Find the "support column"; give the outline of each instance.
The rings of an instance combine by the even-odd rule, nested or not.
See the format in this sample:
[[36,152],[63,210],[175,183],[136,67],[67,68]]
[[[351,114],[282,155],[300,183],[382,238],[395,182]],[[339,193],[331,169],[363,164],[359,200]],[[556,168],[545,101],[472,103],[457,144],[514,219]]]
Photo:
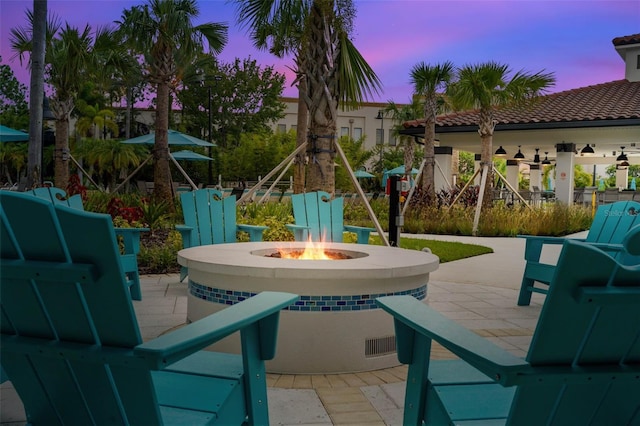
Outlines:
[[569,205],[573,203],[574,181],[574,158],[575,144],[571,143],[556,144],[557,153],[556,160],[556,170],[555,191],[556,201]]
[[619,189],[628,189],[628,167],[623,167],[617,166],[616,169],[616,181],[615,186]]
[[506,178],[509,183],[513,188],[518,189],[519,187],[519,162],[515,160],[509,159],[506,162]]
[[[474,154],[474,173],[480,170],[481,168],[481,154]],[[473,183],[475,185],[480,185],[480,179],[481,173],[477,173]]]
[[453,172],[452,169],[452,157],[453,151],[452,147],[434,147],[435,157],[437,164],[434,170],[434,184],[436,192],[442,189],[448,190],[453,186],[452,177]]
[[529,190],[534,191],[534,187],[536,187],[538,191],[542,190],[542,179],[541,166],[538,164],[531,164],[530,167],[530,175]]

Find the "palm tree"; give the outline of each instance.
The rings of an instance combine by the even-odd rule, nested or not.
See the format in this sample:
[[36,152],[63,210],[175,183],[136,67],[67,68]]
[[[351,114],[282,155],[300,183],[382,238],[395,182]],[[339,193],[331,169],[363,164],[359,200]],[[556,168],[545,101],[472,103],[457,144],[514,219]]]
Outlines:
[[385,108],[385,112],[391,113],[392,122],[394,123],[392,131],[395,137],[402,141],[404,149],[405,177],[409,182],[414,161],[414,137],[403,135],[399,132],[404,128],[403,123],[420,118],[423,111],[423,106],[419,97],[414,96],[409,104],[399,106],[394,102],[390,101]]
[[[69,162],[70,158],[69,141],[69,122],[70,116],[75,106],[75,99],[83,81],[78,75],[89,74],[95,62],[96,54],[98,50],[93,47],[94,40],[91,27],[87,24],[82,31],[66,24],[63,29],[57,18],[53,17],[47,21],[45,62],[47,66],[46,71],[46,83],[53,87],[55,94],[49,98],[51,110],[56,119],[56,138],[54,160],[54,185],[65,189],[69,180]],[[11,30],[11,49],[19,54],[21,60],[24,53],[33,51],[35,47],[31,29],[17,28]],[[28,11],[27,16],[30,24],[30,28],[34,28],[33,14]],[[98,29],[96,35],[109,31],[105,29]]]
[[199,9],[195,0],[150,0],[143,6],[135,6],[123,12],[119,26],[127,45],[132,47],[140,55],[143,62],[147,80],[156,86],[156,106],[154,158],[154,197],[159,200],[168,200],[173,207],[172,198],[168,140],[169,113],[170,107],[170,91],[180,83],[184,69],[190,65],[198,53],[204,50],[204,39],[206,39],[209,51],[216,54],[220,52],[227,42],[228,25],[220,23],[207,23],[195,26],[191,23],[199,14]]
[[[287,53],[294,55],[299,93],[299,109],[304,101],[303,108],[299,110],[298,132],[299,142],[306,139],[309,144],[307,148],[310,159],[306,189],[310,191],[323,190],[332,193],[335,188],[335,171],[334,166],[336,131],[336,112],[339,104],[346,108],[356,106],[381,87],[378,77],[354,46],[350,38],[355,11],[351,0],[301,0],[284,2],[275,0],[234,0],[238,6],[238,20],[252,29],[252,37],[258,47],[268,47],[275,55]],[[309,117],[308,132],[301,125],[306,111]]]
[[448,86],[447,95],[455,110],[477,109],[479,113],[478,125],[481,142],[481,165],[488,166],[487,184],[484,189],[483,200],[483,205],[490,205],[492,201],[492,189],[493,183],[492,162],[493,156],[492,141],[494,130],[496,124],[495,113],[498,108],[524,106],[543,93],[556,82],[553,74],[542,71],[535,73],[530,73],[519,71],[509,78],[511,72],[508,66],[494,62],[489,62],[480,64],[465,66],[457,70],[458,80]]
[[427,195],[427,199],[431,202],[435,202],[435,131],[436,117],[443,104],[443,99],[442,94],[453,77],[454,71],[454,67],[452,63],[447,61],[441,64],[431,65],[421,62],[415,65],[410,72],[411,80],[416,95],[423,98],[424,106],[425,131],[424,140],[424,155],[425,163],[422,175],[422,186]]

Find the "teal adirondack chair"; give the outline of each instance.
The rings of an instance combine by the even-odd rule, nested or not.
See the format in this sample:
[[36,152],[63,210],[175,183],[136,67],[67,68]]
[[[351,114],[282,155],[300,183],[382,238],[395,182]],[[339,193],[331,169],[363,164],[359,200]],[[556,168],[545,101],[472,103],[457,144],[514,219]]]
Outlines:
[[[600,244],[614,255],[621,249],[620,244],[627,233],[633,226],[640,224],[640,203],[632,201],[623,201],[600,206],[597,210],[593,221],[586,238],[580,241]],[[554,272],[556,265],[541,263],[540,259],[544,245],[549,244],[563,244],[566,238],[552,237],[528,236],[523,235],[518,237],[526,238],[525,252],[524,256],[526,263],[517,304],[521,306],[529,305],[533,292],[545,294]],[[625,263],[640,263],[640,257],[626,256]]]
[[[150,228],[114,228],[114,231],[122,243],[122,251],[120,256],[120,260],[127,280],[126,284],[130,290],[130,293],[133,300],[142,300],[139,272],[138,267],[137,256],[140,250],[140,236],[141,232],[148,232]],[[69,197],[64,190],[54,187],[41,187],[25,193],[53,202],[55,204],[63,205],[80,210],[84,210],[82,199],[79,193]]]
[[[79,425],[242,424],[257,425],[268,424],[267,394],[264,361],[275,355],[279,311],[297,299],[296,294],[264,292],[203,319],[143,344],[131,299],[123,283],[124,279],[110,216],[57,205],[23,194],[0,191],[0,253],[1,339],[0,351],[2,366],[23,403],[29,424],[62,424]],[[241,333],[242,355],[218,353],[201,349],[237,331]]]
[[[188,248],[203,245],[237,242],[237,231],[248,232],[250,241],[262,241],[263,233],[268,227],[236,223],[236,197],[232,195],[223,198],[222,192],[214,189],[203,189],[180,194],[184,221],[184,225],[176,225],[176,229],[181,233],[184,249]],[[181,283],[188,273],[187,268],[181,267],[180,279]]]
[[368,244],[370,232],[375,231],[373,228],[345,225],[343,221],[343,197],[338,197],[332,200],[327,192],[320,191],[301,194],[295,194],[291,196],[295,224],[286,224],[287,228],[293,232],[296,241],[305,241],[310,240],[316,242],[322,241],[333,242],[343,242],[343,232],[352,232],[356,234],[358,244]]
[[[601,250],[587,243],[565,241],[526,359],[519,358],[452,321],[411,296],[390,296],[377,299],[377,303],[394,317],[399,361],[409,365],[404,406],[404,425],[560,425],[564,426],[611,425],[639,425],[640,419],[640,265],[626,267]],[[457,360],[429,360],[432,339],[461,358]],[[627,242],[640,255],[640,227]]]

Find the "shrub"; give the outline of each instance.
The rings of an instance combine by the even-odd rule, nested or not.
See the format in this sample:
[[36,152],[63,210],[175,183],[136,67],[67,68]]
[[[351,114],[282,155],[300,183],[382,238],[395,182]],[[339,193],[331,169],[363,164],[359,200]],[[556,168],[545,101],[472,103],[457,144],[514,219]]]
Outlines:
[[177,252],[182,249],[182,240],[179,232],[172,230],[167,233],[166,238],[156,239],[151,239],[143,240],[138,257],[139,270],[141,274],[155,274],[176,272],[180,269],[177,260]]

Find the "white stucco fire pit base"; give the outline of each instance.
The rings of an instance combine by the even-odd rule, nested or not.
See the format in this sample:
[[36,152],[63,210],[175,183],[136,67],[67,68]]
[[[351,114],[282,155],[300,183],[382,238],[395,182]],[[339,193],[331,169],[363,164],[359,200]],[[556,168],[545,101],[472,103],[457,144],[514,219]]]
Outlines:
[[[429,273],[438,269],[439,258],[426,252],[381,246],[331,243],[325,245],[326,250],[348,255],[351,259],[329,260],[306,260],[274,258],[268,256],[277,252],[277,248],[302,251],[305,242],[259,242],[209,245],[181,250],[178,254],[178,262],[189,269],[187,321],[195,321],[263,291],[284,291],[300,295],[298,302],[281,312],[276,358],[267,363],[267,370],[274,373],[317,374],[367,371],[390,367],[398,364],[395,352],[393,319],[375,305],[375,298],[385,295],[410,294],[421,300],[425,298]],[[219,351],[239,353],[239,337],[233,336],[211,347]]]

